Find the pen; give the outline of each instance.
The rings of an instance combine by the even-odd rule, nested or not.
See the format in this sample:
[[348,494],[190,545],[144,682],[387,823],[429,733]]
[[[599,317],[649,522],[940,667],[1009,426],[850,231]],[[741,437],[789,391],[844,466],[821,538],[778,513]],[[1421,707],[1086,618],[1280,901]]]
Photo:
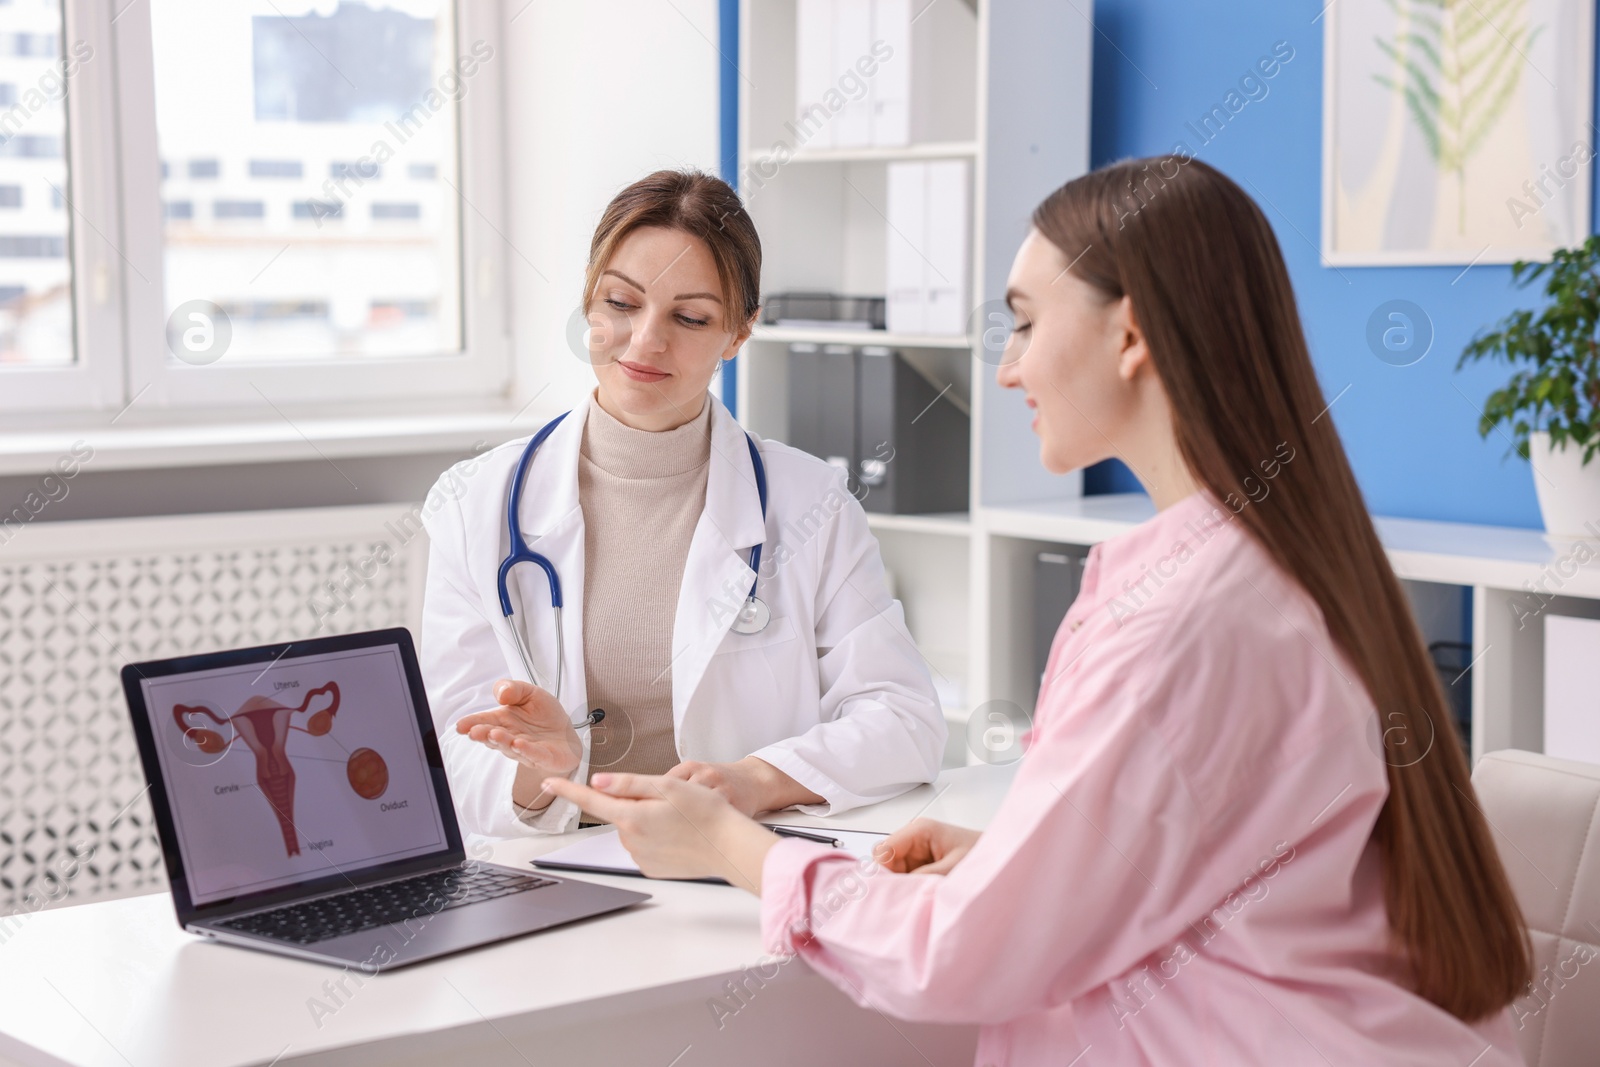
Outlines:
[[830,845],[836,848],[842,847],[837,839],[803,831],[796,828],[782,825],[763,824],[775,834],[807,840]]

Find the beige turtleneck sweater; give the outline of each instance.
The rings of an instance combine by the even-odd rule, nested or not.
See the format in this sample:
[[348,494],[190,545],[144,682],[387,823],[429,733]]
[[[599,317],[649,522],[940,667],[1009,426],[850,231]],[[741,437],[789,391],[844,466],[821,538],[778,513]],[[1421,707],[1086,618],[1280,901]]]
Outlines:
[[707,396],[698,415],[679,427],[659,433],[632,428],[606,412],[591,392],[579,460],[579,498],[584,518],[583,660],[589,708],[605,708],[605,721],[592,729],[590,770],[661,774],[678,763],[672,709],[672,635],[689,544],[703,509],[709,466],[712,405]]

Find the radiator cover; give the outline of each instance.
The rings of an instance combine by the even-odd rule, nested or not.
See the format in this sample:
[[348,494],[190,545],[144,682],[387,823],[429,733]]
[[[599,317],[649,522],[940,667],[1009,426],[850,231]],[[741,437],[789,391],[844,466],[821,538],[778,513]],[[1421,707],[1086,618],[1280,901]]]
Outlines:
[[41,907],[166,889],[160,850],[118,673],[127,662],[393,626],[418,627],[427,546],[412,505],[388,505],[29,524],[0,546],[0,916],[10,917],[7,929]]

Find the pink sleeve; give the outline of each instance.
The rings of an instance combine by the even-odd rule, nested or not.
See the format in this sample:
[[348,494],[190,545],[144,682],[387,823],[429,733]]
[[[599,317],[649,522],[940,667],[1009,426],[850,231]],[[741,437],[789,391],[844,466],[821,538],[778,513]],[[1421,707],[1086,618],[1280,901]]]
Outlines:
[[[1151,656],[1149,644],[1125,632],[1096,650],[1094,670],[1063,676],[1046,694],[1030,748],[1002,805],[972,851],[947,875],[898,875],[818,845],[786,840],[770,849],[763,871],[762,929],[767,952],[799,955],[861,1004],[912,1020],[993,1023],[1056,1007],[1115,978],[1176,938],[1244,881],[1279,834],[1293,842],[1315,789],[1303,790],[1320,753],[1303,751],[1269,769],[1259,745],[1229,737],[1221,725],[1240,707],[1262,706],[1262,719],[1287,719],[1279,694],[1258,687],[1260,645],[1250,646],[1223,632]],[[1196,791],[1172,755],[1161,725],[1174,716],[1201,723],[1228,765],[1200,764],[1222,776]],[[1306,669],[1289,647],[1276,678]],[[1236,816],[1241,805],[1267,810],[1244,826]],[[1322,757],[1330,776],[1350,770],[1342,759]],[[1142,615],[1128,629],[1158,624]]]

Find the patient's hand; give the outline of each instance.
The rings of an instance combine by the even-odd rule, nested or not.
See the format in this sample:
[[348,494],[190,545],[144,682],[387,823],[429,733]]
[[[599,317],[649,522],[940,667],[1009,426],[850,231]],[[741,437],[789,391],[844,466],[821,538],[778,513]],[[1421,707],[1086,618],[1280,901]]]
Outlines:
[[889,870],[899,873],[945,874],[952,869],[977,841],[981,832],[925,818],[917,818],[889,836],[873,850],[879,862]]

